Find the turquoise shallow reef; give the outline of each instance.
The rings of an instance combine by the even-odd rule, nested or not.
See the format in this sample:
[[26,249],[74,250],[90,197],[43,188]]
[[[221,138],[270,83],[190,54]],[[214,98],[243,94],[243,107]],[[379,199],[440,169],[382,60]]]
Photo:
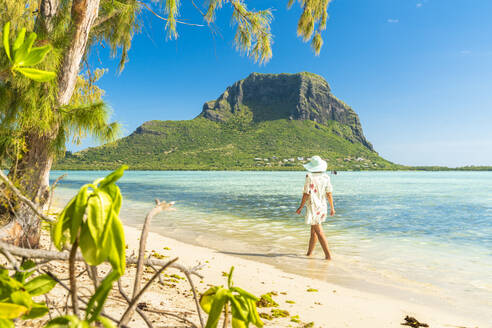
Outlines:
[[[178,172],[132,171],[126,173],[120,184],[124,198],[122,218],[127,225],[139,225],[155,199],[175,200],[178,211],[165,213],[155,219],[152,230],[176,239],[213,248],[225,252],[272,264],[285,270],[373,292],[389,294],[399,298],[445,308],[487,322],[492,322],[492,275],[492,172],[340,172],[332,177],[337,215],[326,222],[324,227],[335,260],[328,264],[320,260],[303,258],[308,236],[308,228],[294,212],[300,200],[305,172],[232,172],[208,171]],[[105,174],[101,171],[54,171],[51,178],[68,173],[57,189],[58,206],[67,201],[81,185]],[[321,258],[321,252],[318,248],[317,258]]]

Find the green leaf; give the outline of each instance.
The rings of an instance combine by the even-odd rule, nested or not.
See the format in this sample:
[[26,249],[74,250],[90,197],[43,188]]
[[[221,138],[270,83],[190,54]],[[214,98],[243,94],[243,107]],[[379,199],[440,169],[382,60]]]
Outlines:
[[233,284],[232,279],[232,275],[234,270],[234,266],[231,266],[230,273],[229,271],[228,278],[228,287],[231,288]]
[[259,298],[252,294],[246,291],[241,288],[237,287],[233,287],[229,290],[239,293],[242,297],[251,299],[258,302]]
[[19,49],[24,42],[25,38],[26,30],[26,28],[22,28],[20,32],[18,34],[13,46],[13,50],[14,52]]
[[28,309],[30,310],[33,304],[32,297],[30,294],[24,291],[14,291],[10,296],[12,303],[24,306]]
[[30,276],[35,272],[34,270],[30,271],[26,271],[36,266],[36,264],[31,260],[27,260],[22,264],[20,268],[21,268],[22,272],[17,270],[13,276],[13,278],[22,283]]
[[118,272],[113,271],[107,275],[103,280],[89,301],[87,305],[86,312],[86,320],[92,322],[97,319],[100,313],[108,295],[112,287],[113,282],[117,280],[120,276]]
[[249,318],[250,322],[254,324],[256,326],[261,328],[264,325],[257,311],[256,305],[256,301],[252,299],[248,299],[246,300],[249,310]]
[[4,49],[8,58],[12,63],[12,60],[10,52],[9,36],[10,28],[10,21],[4,25],[3,32],[3,43]]
[[13,322],[11,320],[7,319],[0,319],[0,328],[15,328],[15,326]]
[[25,290],[32,296],[36,296],[44,294],[50,291],[57,283],[56,281],[52,279],[49,275],[45,274],[36,277],[31,280],[25,284]]
[[82,225],[81,235],[80,235],[79,246],[81,250],[83,256],[86,262],[90,265],[94,266],[98,265],[104,261],[99,255],[101,251],[97,247],[90,233],[87,222]]
[[114,183],[123,176],[125,170],[129,168],[128,167],[127,165],[122,165],[117,169],[102,180],[99,183],[99,188],[103,188],[108,185]]
[[249,312],[247,307],[243,307],[238,301],[235,296],[231,296],[230,299],[232,316],[246,322],[248,321],[248,314]]
[[248,326],[248,324],[241,320],[237,318],[233,317],[232,320],[232,327],[235,328],[247,328]]
[[209,315],[205,328],[216,328],[221,314],[224,306],[228,300],[228,295],[229,291],[228,290],[224,288],[220,288],[216,293],[214,297]]
[[48,307],[43,303],[33,303],[30,312],[22,316],[22,320],[32,319],[41,317],[48,313],[49,311]]
[[89,324],[85,321],[81,321],[77,316],[73,315],[64,315],[66,316],[62,316],[55,318],[47,323],[44,327],[45,328],[80,328],[89,327]]
[[55,78],[57,73],[53,72],[40,70],[39,69],[20,67],[16,67],[14,70],[35,81],[40,82],[46,82],[51,80]]
[[113,269],[118,271],[122,275],[124,274],[126,266],[126,251],[125,238],[124,233],[123,226],[119,218],[113,215],[112,219],[112,223],[110,231],[110,238],[112,245],[109,254],[109,261],[112,265]]
[[89,230],[96,245],[99,248],[104,246],[103,241],[103,237],[106,220],[110,219],[112,204],[112,200],[107,193],[103,192],[98,189],[94,191],[93,196],[92,194],[87,203],[87,221]]
[[116,327],[112,322],[112,321],[107,318],[100,316],[97,319],[98,322],[102,324],[103,328],[112,328]]
[[0,302],[0,319],[12,319],[17,318],[24,314],[29,309],[26,307],[21,305],[9,303]]
[[85,214],[88,200],[90,191],[89,190],[89,185],[84,185],[79,191],[77,195],[75,196],[74,207],[72,212],[70,230],[70,237],[71,235],[70,242],[73,244],[78,236],[79,230],[83,220],[84,214]]
[[[17,66],[24,66],[24,62],[27,58],[33,44],[37,37],[36,33],[32,32],[31,32],[27,38],[28,39],[24,40],[24,36],[22,36],[22,41],[23,41],[18,48],[15,48],[15,44],[16,45],[19,38],[19,35],[15,42],[14,47],[14,65]],[[24,35],[25,33],[25,29],[23,29],[24,31]],[[20,34],[22,34],[22,29]]]
[[52,239],[54,244],[57,249],[61,251],[63,249],[64,243],[63,233],[66,227],[68,222],[70,222],[70,218],[74,216],[73,215],[75,208],[75,198],[72,198],[62,211],[58,216],[58,219],[52,229]]
[[22,65],[23,66],[33,66],[38,64],[42,62],[44,59],[47,53],[51,50],[51,46],[49,45],[45,45],[45,46],[33,48],[31,50],[27,55]]
[[220,287],[216,286],[210,288],[204,293],[203,293],[200,299],[200,305],[205,312],[209,314],[212,305],[213,299],[216,293]]

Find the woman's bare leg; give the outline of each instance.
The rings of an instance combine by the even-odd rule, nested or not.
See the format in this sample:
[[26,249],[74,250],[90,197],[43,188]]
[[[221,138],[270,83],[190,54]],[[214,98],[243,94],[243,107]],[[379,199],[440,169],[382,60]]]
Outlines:
[[311,256],[317,241],[317,237],[316,233],[314,229],[314,226],[311,225],[311,232],[308,249],[307,256]]
[[328,248],[327,241],[324,234],[322,227],[320,224],[316,224],[318,225],[313,225],[315,232],[322,247],[325,254],[325,259],[330,260],[331,260],[331,256]]

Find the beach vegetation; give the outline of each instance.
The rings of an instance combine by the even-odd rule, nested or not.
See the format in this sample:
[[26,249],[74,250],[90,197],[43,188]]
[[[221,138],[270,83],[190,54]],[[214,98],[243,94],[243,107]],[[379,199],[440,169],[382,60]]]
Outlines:
[[279,309],[273,308],[275,309],[271,309],[271,314],[273,318],[281,318],[290,316],[290,313],[286,310]]
[[268,307],[277,307],[280,305],[272,299],[272,294],[270,293],[266,293],[268,294],[261,295],[259,300],[256,303],[257,307],[263,308]]
[[[203,279],[197,271],[201,269],[202,265],[190,268],[179,265],[176,258],[166,261],[146,256],[146,245],[150,222],[157,213],[171,208],[173,204],[156,200],[156,205],[147,216],[139,239],[140,245],[138,257],[126,256],[125,236],[119,217],[119,212],[123,201],[117,182],[122,176],[127,167],[123,166],[104,177],[81,187],[77,193],[57,216],[56,220],[44,214],[37,209],[36,205],[24,196],[20,192],[4,173],[0,170],[0,178],[10,190],[35,211],[50,227],[50,244],[56,247],[57,251],[47,250],[26,249],[0,241],[0,252],[7,260],[10,266],[0,268],[0,327],[10,327],[17,323],[25,324],[27,320],[43,318],[49,313],[51,319],[44,321],[44,327],[127,327],[135,312],[146,322],[150,322],[144,312],[148,305],[138,300],[158,278],[162,285],[174,288],[176,285],[163,282],[162,276],[168,277],[169,281],[177,283],[181,280],[187,280],[194,299],[201,328],[217,326],[216,322],[224,309],[226,322],[231,317],[230,324],[236,328],[248,327],[250,323],[258,327],[264,326],[254,305],[258,298],[233,284],[232,278],[233,268],[229,271],[227,289],[220,286],[213,286],[199,298],[191,276],[195,275]],[[117,280],[121,301],[126,302],[127,307],[118,319],[102,311]],[[53,311],[50,311],[49,293],[56,286],[67,289],[69,300],[63,313],[57,309],[60,315],[52,319]],[[135,268],[133,295],[128,296],[122,287],[120,278],[125,274],[127,267]],[[68,278],[60,278],[50,265],[49,261],[63,261],[68,267]],[[78,281],[83,274],[94,284],[93,292],[87,294],[88,286],[80,286]],[[163,271],[171,267],[180,271],[184,276],[176,274],[165,275]],[[202,307],[210,315],[206,324],[202,315]],[[45,296],[46,303],[33,300],[38,296]],[[176,316],[182,321],[196,325],[184,317]],[[169,312],[154,310],[165,315]],[[17,258],[22,258],[21,266]],[[82,266],[75,264],[82,261]]]
[[220,286],[213,286],[201,295],[200,304],[202,308],[209,316],[207,321],[206,328],[213,328],[217,327],[221,315],[224,314],[224,327],[228,327],[229,317],[229,312],[232,317],[232,327],[236,328],[249,327],[249,323],[257,327],[263,327],[263,323],[261,320],[256,308],[256,303],[259,299],[250,293],[240,288],[233,285],[232,276],[235,267],[231,267],[228,277],[228,281],[227,288]]

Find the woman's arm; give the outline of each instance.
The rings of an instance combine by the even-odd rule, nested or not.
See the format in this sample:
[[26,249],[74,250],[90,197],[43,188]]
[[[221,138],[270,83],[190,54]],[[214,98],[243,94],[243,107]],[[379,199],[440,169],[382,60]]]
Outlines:
[[306,205],[305,204],[307,201],[309,197],[309,194],[305,193],[304,193],[302,198],[301,203],[299,207],[296,211],[297,214],[301,215],[302,208]]
[[335,212],[333,200],[332,194],[333,193],[329,192],[328,191],[327,196],[330,206],[331,210],[330,211],[330,215],[333,216],[334,216],[336,212]]

